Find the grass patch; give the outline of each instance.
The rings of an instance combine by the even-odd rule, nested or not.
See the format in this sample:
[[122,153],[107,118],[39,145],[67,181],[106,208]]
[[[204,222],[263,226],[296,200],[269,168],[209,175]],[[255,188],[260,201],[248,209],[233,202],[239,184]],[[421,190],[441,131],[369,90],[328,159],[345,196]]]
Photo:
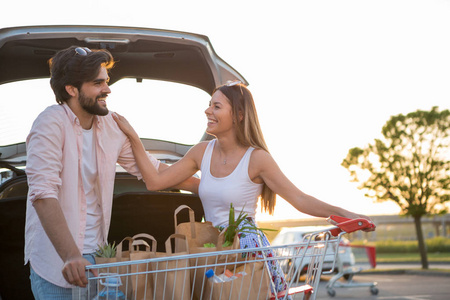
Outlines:
[[[414,262],[420,263],[421,261],[420,254],[418,248],[418,241],[385,240],[366,243],[368,245],[376,247],[376,261],[379,263],[391,263]],[[439,262],[450,263],[450,238],[436,237],[434,238],[425,240],[427,251],[428,263]],[[357,245],[366,245],[363,241],[352,241],[352,244]]]
[[[376,259],[377,263],[386,263],[407,262],[420,262],[421,261],[419,253],[376,253]],[[427,253],[428,262],[441,262],[450,263],[450,253]]]
[[[387,240],[381,240],[374,242],[370,242],[366,245],[375,246],[376,248],[377,254],[381,254],[385,253],[388,254],[397,253],[403,255],[408,253],[413,254],[418,254],[418,242],[416,241]],[[427,252],[432,253],[446,253],[450,256],[450,238],[438,237],[434,237],[436,238],[426,239],[425,242],[427,248]],[[352,244],[359,245],[363,245],[366,244],[362,241],[352,241]]]

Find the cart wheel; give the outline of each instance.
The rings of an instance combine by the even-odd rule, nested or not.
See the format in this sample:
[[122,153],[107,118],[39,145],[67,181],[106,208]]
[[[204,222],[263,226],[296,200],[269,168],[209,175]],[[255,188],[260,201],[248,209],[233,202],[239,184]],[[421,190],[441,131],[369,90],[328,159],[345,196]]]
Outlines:
[[327,292],[330,297],[334,297],[336,294],[335,290],[330,288],[331,289],[327,289]]
[[370,288],[370,291],[372,295],[377,295],[379,293],[379,289],[376,287],[374,286]]

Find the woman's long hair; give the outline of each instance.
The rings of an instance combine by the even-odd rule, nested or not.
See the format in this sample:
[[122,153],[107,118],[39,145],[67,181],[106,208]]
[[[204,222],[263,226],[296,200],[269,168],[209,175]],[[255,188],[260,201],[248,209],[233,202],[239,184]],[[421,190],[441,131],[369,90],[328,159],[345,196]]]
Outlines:
[[[257,149],[262,149],[269,152],[260,126],[254,101],[251,93],[245,85],[241,83],[232,83],[220,86],[215,89],[213,93],[219,90],[220,92],[224,94],[231,104],[233,121],[235,125],[235,130],[238,142],[247,147],[251,146]],[[262,210],[267,211],[271,214],[273,214],[276,200],[276,194],[264,183],[260,199]],[[240,119],[242,115],[242,121]]]

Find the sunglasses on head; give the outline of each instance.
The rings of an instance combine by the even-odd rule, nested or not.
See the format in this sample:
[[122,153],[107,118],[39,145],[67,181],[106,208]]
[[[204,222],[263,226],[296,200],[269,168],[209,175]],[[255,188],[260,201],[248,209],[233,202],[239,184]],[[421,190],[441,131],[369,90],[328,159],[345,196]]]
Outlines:
[[92,52],[89,48],[85,47],[79,47],[75,48],[75,53],[80,55],[83,56],[87,56],[88,53]]
[[229,80],[228,82],[227,80],[226,86],[229,87],[237,86],[238,84],[240,91],[241,95],[243,95],[242,87],[243,83],[243,82],[239,80],[235,80],[233,81]]
[[230,80],[228,81],[227,81],[226,85],[229,87],[234,86],[240,84],[241,84],[243,83],[239,80],[232,81]]

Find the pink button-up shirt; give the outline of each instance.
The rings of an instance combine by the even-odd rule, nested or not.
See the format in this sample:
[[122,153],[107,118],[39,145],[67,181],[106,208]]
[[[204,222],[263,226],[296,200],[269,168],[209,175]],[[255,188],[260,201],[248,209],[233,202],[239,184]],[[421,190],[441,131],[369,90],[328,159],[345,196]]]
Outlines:
[[[59,202],[72,235],[81,253],[83,249],[87,211],[86,198],[84,193],[81,175],[82,149],[83,135],[79,120],[68,106],[64,104],[50,106],[40,114],[34,122],[27,139],[27,165],[26,170],[29,186],[26,217],[25,238],[25,264],[29,261],[37,274],[51,283],[64,287],[71,287],[62,274],[63,263],[45,232],[33,206],[33,202],[38,199],[49,198],[56,198]],[[130,142],[117,125],[110,114],[106,116],[97,116],[94,120],[93,128],[96,135],[96,149],[97,153],[99,202],[103,213],[102,224],[103,236],[106,242],[110,224],[116,163],[119,163],[125,170],[141,179],[140,174],[133,155]],[[154,167],[159,168],[159,161],[149,155]]]

